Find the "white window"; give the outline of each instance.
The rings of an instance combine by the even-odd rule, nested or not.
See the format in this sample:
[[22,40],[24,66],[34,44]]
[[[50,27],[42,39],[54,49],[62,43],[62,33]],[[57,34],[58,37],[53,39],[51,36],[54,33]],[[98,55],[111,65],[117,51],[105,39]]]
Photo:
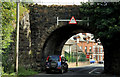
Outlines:
[[101,61],[102,59],[102,54],[101,56]]
[[92,52],[92,47],[91,48],[90,46],[89,51]]
[[77,37],[77,43],[79,43],[79,39]]
[[80,46],[81,51],[82,50],[82,46]]
[[95,53],[95,46],[93,46],[93,50]]
[[87,45],[85,48],[85,52],[87,53]]
[[101,49],[101,54],[102,52],[102,47]]
[[98,48],[98,55],[99,53],[99,46]]

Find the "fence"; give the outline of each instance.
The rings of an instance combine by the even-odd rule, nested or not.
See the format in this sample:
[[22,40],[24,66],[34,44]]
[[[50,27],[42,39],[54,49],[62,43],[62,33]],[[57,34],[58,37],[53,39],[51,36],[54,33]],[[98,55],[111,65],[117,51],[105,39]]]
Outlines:
[[[78,62],[78,66],[77,67],[88,65],[91,63],[88,61],[84,62]],[[68,66],[69,68],[76,67],[76,62],[68,62]]]

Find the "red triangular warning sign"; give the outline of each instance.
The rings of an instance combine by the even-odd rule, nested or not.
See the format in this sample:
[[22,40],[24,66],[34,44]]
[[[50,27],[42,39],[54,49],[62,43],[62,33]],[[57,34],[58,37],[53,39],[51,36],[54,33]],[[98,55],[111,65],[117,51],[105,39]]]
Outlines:
[[75,19],[73,15],[71,19],[69,22],[69,24],[77,24],[76,20]]

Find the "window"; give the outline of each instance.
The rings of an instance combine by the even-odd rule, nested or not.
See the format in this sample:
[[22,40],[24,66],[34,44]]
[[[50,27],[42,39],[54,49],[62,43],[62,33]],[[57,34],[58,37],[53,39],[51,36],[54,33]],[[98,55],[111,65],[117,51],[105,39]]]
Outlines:
[[95,46],[93,46],[93,50],[95,53]]
[[98,62],[99,60],[99,54],[98,56]]
[[74,40],[77,40],[77,37],[73,37]]
[[85,48],[85,52],[87,53],[87,45]]
[[77,43],[79,43],[79,39],[77,39]]
[[102,47],[101,49],[101,54],[102,52]]
[[92,55],[90,55],[90,59],[92,59]]
[[82,38],[85,40],[86,42],[86,38]]
[[89,51],[92,52],[92,47],[91,48],[90,46]]
[[101,61],[102,59],[102,54],[101,56]]
[[82,46],[80,46],[81,51],[82,50]]
[[84,33],[81,34],[86,36],[86,34]]
[[59,61],[59,56],[49,56],[48,62],[49,60],[49,62],[52,61]]
[[87,44],[89,44],[89,40],[87,40]]
[[98,48],[98,54],[99,52],[99,46]]

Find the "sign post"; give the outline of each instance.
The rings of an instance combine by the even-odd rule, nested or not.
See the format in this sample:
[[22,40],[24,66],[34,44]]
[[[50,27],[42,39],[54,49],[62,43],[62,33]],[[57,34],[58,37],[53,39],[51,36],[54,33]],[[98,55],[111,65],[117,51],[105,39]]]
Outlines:
[[87,53],[86,58],[89,59],[89,54],[88,55]]
[[[86,20],[76,20],[74,17],[73,15],[71,19],[59,19],[57,16],[57,25],[59,25],[59,22],[65,22],[69,21],[69,24],[77,24],[77,21],[80,22],[85,21],[89,21],[89,19]],[[89,27],[89,22],[87,24]]]

